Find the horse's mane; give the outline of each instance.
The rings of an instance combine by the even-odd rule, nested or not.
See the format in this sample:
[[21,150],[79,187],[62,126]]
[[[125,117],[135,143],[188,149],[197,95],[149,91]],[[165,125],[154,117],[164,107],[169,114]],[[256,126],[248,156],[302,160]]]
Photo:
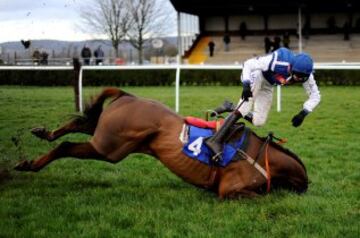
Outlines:
[[[295,153],[288,149],[272,141],[270,142],[271,146],[272,146],[288,155],[295,160],[302,166],[306,173],[306,168],[302,161],[301,160]],[[258,138],[262,141],[265,142],[267,138],[268,137],[262,137],[258,136],[255,132],[251,130],[252,133]]]

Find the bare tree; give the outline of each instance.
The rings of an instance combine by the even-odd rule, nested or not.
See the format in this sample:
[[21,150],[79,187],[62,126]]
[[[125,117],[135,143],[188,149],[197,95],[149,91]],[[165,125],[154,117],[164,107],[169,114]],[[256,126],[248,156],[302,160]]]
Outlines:
[[171,8],[163,6],[168,3],[163,0],[127,0],[127,8],[131,16],[132,22],[131,26],[127,34],[129,40],[133,47],[138,50],[138,59],[139,64],[143,64],[143,52],[146,41],[153,38],[162,36],[167,33],[167,29],[169,29],[169,22],[171,25],[169,10]]
[[81,10],[81,16],[84,21],[84,24],[89,28],[85,29],[95,33],[104,34],[111,39],[112,47],[113,47],[116,53],[116,57],[120,56],[119,55],[119,45],[125,38],[131,24],[131,17],[126,7],[128,2],[125,0],[91,0],[89,4]]

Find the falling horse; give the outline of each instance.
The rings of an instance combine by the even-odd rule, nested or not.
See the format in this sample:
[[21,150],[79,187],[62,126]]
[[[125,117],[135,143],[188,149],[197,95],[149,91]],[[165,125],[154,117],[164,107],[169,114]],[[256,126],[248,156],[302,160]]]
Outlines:
[[[63,142],[54,149],[36,160],[20,162],[15,168],[20,171],[39,171],[51,162],[62,157],[73,157],[81,159],[93,159],[116,163],[122,160],[132,153],[143,153],[156,157],[169,169],[184,180],[194,185],[214,191],[222,198],[253,197],[264,193],[264,188],[272,189],[278,187],[290,189],[299,193],[306,192],[308,185],[308,180],[306,170],[302,162],[295,154],[266,138],[260,138],[250,130],[247,149],[238,153],[242,158],[233,161],[225,167],[203,163],[190,157],[183,153],[183,142],[178,138],[184,127],[185,119],[157,101],[140,98],[115,88],[107,88],[89,103],[81,116],[76,117],[62,127],[53,131],[49,131],[44,128],[36,128],[31,131],[35,136],[48,141],[53,141],[68,133],[85,133],[93,136],[89,142],[79,143]],[[245,130],[234,130],[235,137],[241,135]],[[109,98],[114,99],[103,109],[104,101]]]

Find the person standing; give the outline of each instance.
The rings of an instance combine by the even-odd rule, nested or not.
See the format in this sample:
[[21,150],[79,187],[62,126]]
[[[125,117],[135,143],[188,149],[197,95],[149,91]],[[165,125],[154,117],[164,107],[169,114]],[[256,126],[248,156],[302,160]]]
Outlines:
[[225,120],[220,129],[211,137],[205,141],[206,145],[214,152],[213,160],[218,161],[222,152],[222,143],[231,127],[236,121],[242,117],[249,121],[255,126],[263,126],[266,122],[272,104],[273,90],[273,86],[278,85],[289,85],[297,83],[301,83],[307,93],[308,97],[299,113],[294,116],[291,121],[293,126],[297,127],[301,125],[306,116],[310,114],[317,106],[320,102],[321,97],[313,73],[313,59],[306,53],[295,54],[288,49],[283,47],[270,54],[250,59],[244,63],[241,78],[243,89],[242,95],[237,107]]
[[290,49],[290,36],[288,32],[285,32],[283,36],[283,46],[286,48]]
[[282,39],[278,36],[275,36],[273,42],[272,46],[273,46],[272,50],[273,52],[280,48],[281,40]]
[[43,65],[48,65],[48,57],[49,55],[44,49],[41,53],[41,57],[40,64]]
[[230,36],[228,35],[230,34],[225,34],[223,38],[224,45],[224,49],[225,51],[229,51],[230,47],[229,47],[231,40]]
[[96,61],[95,59],[96,65],[101,65],[103,63],[104,57],[104,53],[101,47],[101,46],[100,44],[96,50],[95,49],[94,55],[96,59]]
[[85,65],[90,65],[90,61],[92,54],[92,53],[89,47],[85,44],[83,48],[82,47],[81,56],[83,59],[84,66]]
[[273,44],[269,37],[267,35],[264,39],[264,45],[265,53],[268,54],[271,50],[272,44]]
[[208,43],[209,51],[210,58],[211,56],[212,58],[214,54],[215,44],[212,40]]
[[32,56],[33,62],[36,66],[37,65],[40,63],[41,55],[39,50],[38,49],[34,49],[36,50],[34,51]]
[[248,32],[247,30],[247,26],[245,22],[241,22],[239,29],[239,32],[242,40],[245,40]]

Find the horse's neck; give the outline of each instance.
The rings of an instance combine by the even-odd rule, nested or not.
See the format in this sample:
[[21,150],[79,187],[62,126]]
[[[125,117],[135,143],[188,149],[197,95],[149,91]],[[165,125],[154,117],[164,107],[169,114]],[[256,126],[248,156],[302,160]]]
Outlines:
[[291,152],[287,151],[279,146],[272,144],[268,153],[269,153],[271,168],[273,172],[273,176],[288,178],[289,181],[292,181],[293,179],[298,180],[299,178],[304,181],[307,181],[307,173],[305,167],[302,163],[299,158],[295,157],[296,155]]
[[288,152],[278,146],[272,145],[270,151],[269,150],[270,156],[270,162],[271,166],[270,167],[272,179],[275,183],[274,186],[278,186],[292,189],[301,193],[306,191],[308,187],[308,178],[307,173],[305,167],[302,163],[299,158],[294,155],[290,152]]
[[[278,170],[283,171],[285,167],[287,169],[297,167],[301,167],[303,170],[303,165],[295,158],[285,149],[280,146],[276,145],[272,142],[270,142],[268,150],[264,140],[260,139],[256,134],[252,134],[250,144],[250,152],[254,159],[265,160],[265,153],[268,153],[269,162],[274,172]],[[266,161],[260,161],[258,162],[264,164]]]

